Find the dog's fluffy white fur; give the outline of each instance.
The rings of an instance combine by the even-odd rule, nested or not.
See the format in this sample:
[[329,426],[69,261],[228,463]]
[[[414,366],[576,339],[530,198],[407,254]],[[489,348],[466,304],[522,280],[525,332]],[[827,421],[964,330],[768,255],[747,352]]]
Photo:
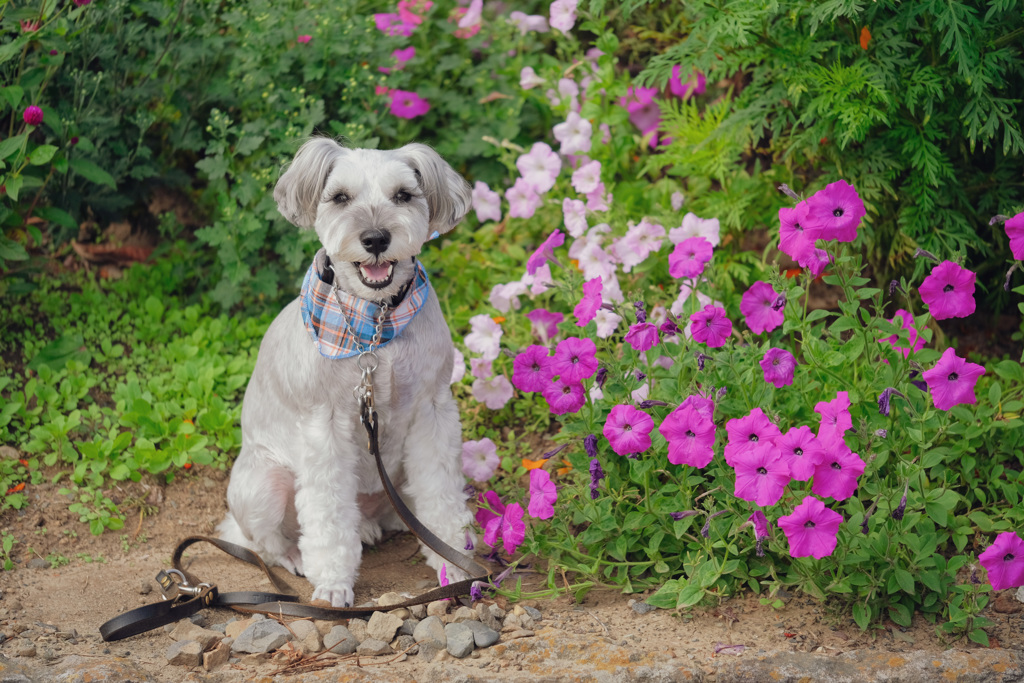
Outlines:
[[[323,599],[338,607],[352,605],[363,543],[373,544],[385,529],[405,529],[384,494],[352,391],[361,381],[356,357],[334,360],[321,357],[304,325],[297,298],[278,315],[264,337],[241,410],[242,446],[228,485],[228,514],[218,529],[221,538],[251,548],[269,562],[306,576],[315,587],[312,599]],[[469,184],[428,146],[414,144],[388,151],[345,148],[328,138],[314,138],[303,145],[273,192],[281,213],[298,227],[313,227],[333,264],[341,290],[375,302],[393,297],[414,275],[414,258],[434,231],[445,233],[459,223],[472,205]],[[461,425],[449,385],[453,362],[452,342],[435,293],[431,288],[428,301],[402,334],[377,352],[380,364],[373,376],[381,453],[389,474],[420,521],[456,550],[465,547],[472,517],[467,507],[461,465]],[[365,277],[358,264],[377,265],[393,261],[393,276],[386,286]],[[443,560],[422,545],[428,564],[440,573]],[[456,567],[446,567],[449,580],[466,578]]]

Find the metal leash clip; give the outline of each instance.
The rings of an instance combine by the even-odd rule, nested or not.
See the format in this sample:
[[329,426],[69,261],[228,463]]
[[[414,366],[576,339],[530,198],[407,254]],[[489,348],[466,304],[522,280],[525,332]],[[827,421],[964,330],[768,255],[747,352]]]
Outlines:
[[[168,570],[161,570],[156,577],[156,579],[160,586],[162,596],[165,600],[176,599],[181,596],[195,597],[201,595],[205,589],[213,589],[212,585],[208,583],[201,583],[195,586],[190,585],[184,574],[180,571],[176,569],[170,569]],[[176,581],[171,577],[177,577]],[[171,588],[175,590],[171,594]]]

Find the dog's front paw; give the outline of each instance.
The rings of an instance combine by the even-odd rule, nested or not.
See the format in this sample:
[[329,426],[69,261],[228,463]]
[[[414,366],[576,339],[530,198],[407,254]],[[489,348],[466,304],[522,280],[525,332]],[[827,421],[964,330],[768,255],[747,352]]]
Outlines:
[[297,546],[293,546],[279,561],[281,566],[294,575],[299,576],[304,576],[302,556]]
[[344,585],[331,584],[318,586],[314,591],[312,595],[312,600],[324,600],[330,603],[332,607],[340,608],[351,607],[354,601],[354,592],[352,588]]

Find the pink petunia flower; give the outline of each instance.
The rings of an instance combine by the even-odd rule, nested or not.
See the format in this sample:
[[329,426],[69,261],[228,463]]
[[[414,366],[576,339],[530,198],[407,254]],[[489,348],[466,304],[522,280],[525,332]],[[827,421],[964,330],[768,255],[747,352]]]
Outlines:
[[509,15],[509,19],[513,24],[518,27],[522,35],[526,35],[528,32],[535,31],[541,33],[545,33],[549,31],[548,19],[542,15],[527,15],[520,11],[512,11]]
[[515,281],[507,283],[500,283],[493,286],[489,296],[489,303],[502,313],[506,313],[513,308],[518,310],[521,306],[518,296],[526,293],[527,289],[526,285],[520,281]]
[[920,336],[918,331],[913,326],[914,320],[912,314],[902,309],[898,309],[895,314],[894,317],[890,322],[897,325],[901,325],[903,329],[908,331],[908,340],[912,347],[909,349],[896,345],[899,339],[899,335],[893,335],[879,339],[879,343],[883,343],[887,342],[897,351],[901,353],[906,359],[912,352],[921,350],[925,344],[925,340]]
[[485,358],[492,359],[497,358],[500,348],[500,340],[503,335],[503,331],[499,324],[486,314],[479,314],[470,319],[471,332],[465,336],[464,342],[470,351],[480,354]]
[[659,431],[668,443],[668,461],[674,464],[702,468],[708,465],[713,458],[716,428],[710,417],[700,413],[693,405],[681,405],[667,416],[659,427]]
[[490,189],[488,185],[481,181],[476,181],[472,194],[472,202],[478,221],[482,223],[488,220],[497,221],[501,221],[501,202],[500,195],[496,192]]
[[691,325],[690,330],[693,340],[702,343],[706,343],[708,347],[717,348],[725,344],[732,331],[732,323],[726,316],[725,309],[709,304],[690,316]]
[[542,390],[542,394],[548,403],[550,412],[555,415],[559,415],[578,412],[585,403],[586,399],[584,388],[580,382],[569,382],[560,377],[549,381]]
[[23,119],[26,124],[32,126],[38,126],[43,122],[44,116],[43,110],[39,107],[35,105],[31,105],[26,107],[23,113]]
[[596,277],[584,282],[583,287],[583,296],[581,300],[574,309],[573,313],[577,320],[576,325],[580,327],[585,327],[595,316],[597,312],[601,307],[602,303],[601,293],[603,285],[600,277]]
[[715,404],[713,400],[696,394],[692,394],[683,400],[681,404],[675,408],[673,412],[681,410],[688,407],[693,408],[697,413],[705,418],[709,421],[714,421]]
[[525,392],[541,392],[555,374],[551,369],[551,359],[548,354],[548,348],[537,345],[531,345],[517,355],[513,362],[513,371],[512,382],[515,387]]
[[430,103],[414,92],[395,89],[388,92],[391,101],[390,108],[390,112],[399,118],[410,119],[426,114],[430,109]]
[[670,204],[673,211],[680,211],[685,201],[685,197],[683,193],[679,191],[672,192],[670,199]]
[[760,362],[765,382],[771,384],[777,388],[792,385],[796,363],[794,356],[788,350],[772,347],[767,350]]
[[402,36],[407,37],[411,36],[415,28],[416,24],[403,21],[399,14],[391,13],[378,13],[373,15],[377,29],[389,36]]
[[534,297],[544,293],[548,289],[554,285],[551,274],[550,268],[550,264],[546,263],[539,267],[534,275],[524,272],[520,282],[529,287],[529,294]]
[[490,521],[501,517],[506,508],[497,493],[493,491],[488,491],[477,495],[477,509],[475,513],[475,519],[481,528],[485,529]]
[[454,384],[461,381],[465,375],[465,359],[463,354],[457,349],[453,347],[452,349],[453,355],[453,368],[449,383]]
[[604,308],[599,308],[595,314],[594,321],[596,325],[596,333],[598,338],[607,339],[613,335],[622,321],[622,317],[615,313]]
[[497,454],[496,445],[489,437],[478,440],[472,440],[464,442],[462,448],[462,470],[464,475],[477,482],[486,482],[493,476],[500,462],[500,458]]
[[604,212],[609,210],[612,199],[612,195],[606,192],[605,184],[601,181],[592,191],[586,194],[587,200],[586,207],[588,211],[595,212]]
[[654,88],[636,87],[630,86],[627,91],[627,95],[619,99],[619,104],[627,110],[631,122],[640,131],[642,136],[651,136],[649,146],[653,148],[658,146],[658,129],[661,122],[661,114],[655,100],[658,90]]
[[642,452],[651,446],[651,440],[650,433],[654,427],[653,419],[645,413],[630,405],[620,404],[612,408],[603,427],[603,434],[615,452],[620,455],[630,455]]
[[509,216],[519,218],[531,218],[542,203],[542,199],[528,182],[520,177],[515,182],[505,193],[505,197],[509,204]]
[[520,87],[526,91],[544,84],[546,81],[538,75],[532,67],[526,66],[521,70],[520,77]]
[[779,249],[798,262],[802,259],[806,259],[813,254],[815,247],[814,239],[807,232],[806,227],[808,223],[808,203],[804,200],[792,208],[784,207],[779,209],[780,231]]
[[935,266],[918,288],[923,301],[928,307],[930,313],[935,320],[964,317],[974,314],[976,306],[974,296],[976,276],[973,272],[947,260]]
[[537,194],[544,194],[552,188],[561,169],[561,160],[556,152],[552,150],[550,146],[542,142],[538,142],[533,145],[528,153],[522,155],[517,158],[516,165],[526,183],[530,185]]
[[531,322],[531,328],[534,334],[545,343],[558,335],[558,325],[564,321],[564,313],[548,311],[548,309],[538,308],[528,312],[526,316]]
[[836,398],[828,402],[821,401],[816,404],[814,411],[820,415],[820,423],[817,438],[825,444],[843,440],[845,432],[852,428],[852,418],[849,412],[850,403],[847,391],[838,391]]
[[596,357],[596,346],[593,340],[589,338],[568,337],[557,345],[551,364],[552,375],[559,375],[565,380],[571,382],[580,382],[593,376],[597,370],[598,364]]
[[578,193],[586,195],[597,190],[601,182],[601,165],[600,161],[594,160],[579,166],[572,174],[571,181],[574,188]]
[[827,252],[823,249],[819,249],[815,248],[797,259],[798,264],[809,271],[813,278],[818,278],[823,274],[825,269],[831,262]]
[[545,469],[537,468],[530,471],[529,478],[530,482],[529,486],[530,500],[527,510],[530,516],[539,519],[551,519],[554,514],[554,505],[557,500],[557,491],[555,485],[550,479],[550,475]]
[[815,467],[811,492],[821,497],[831,497],[838,501],[844,500],[852,496],[858,485],[858,478],[865,472],[866,464],[857,453],[852,452],[846,445],[844,441],[840,439],[826,444],[823,455]]
[[825,450],[808,426],[800,425],[789,430],[775,439],[775,445],[789,465],[792,478],[799,481],[809,481],[814,474],[814,470],[825,456]]
[[927,384],[935,407],[946,412],[956,405],[976,403],[975,386],[980,376],[985,375],[985,368],[981,365],[969,362],[957,355],[954,349],[951,347],[946,349],[933,368],[922,373],[922,377]]
[[785,489],[791,478],[788,463],[771,443],[765,442],[734,456],[735,479],[734,494],[737,498],[754,502],[761,507],[773,505],[781,499]]
[[473,383],[471,388],[474,398],[478,401],[484,403],[490,410],[498,410],[504,407],[513,395],[513,387],[507,378],[503,375],[498,375],[490,379],[476,379]]
[[433,5],[432,0],[400,0],[397,4],[398,13],[402,20],[415,26],[419,25],[423,22],[426,13],[430,10]]
[[588,228],[585,215],[585,205],[583,201],[566,197],[563,200],[563,218],[566,229],[570,236],[574,238],[582,237]]
[[1024,585],[1024,541],[1014,532],[1008,531],[998,534],[993,544],[984,550],[978,557],[979,561],[986,570],[990,584],[994,590],[1000,590],[1018,587]]
[[1011,218],[1005,221],[1004,228],[1009,239],[1009,246],[1013,259],[1020,261],[1024,261],[1024,212],[1020,212]]
[[764,557],[763,543],[768,538],[770,523],[765,515],[762,511],[758,510],[751,514],[747,521],[753,525],[755,531],[756,549],[756,553],[758,557]]
[[727,464],[734,467],[738,456],[761,445],[774,443],[781,433],[778,427],[770,421],[761,408],[754,408],[747,416],[731,419],[726,423],[728,439],[724,452],[724,456]]
[[554,126],[553,131],[554,136],[560,143],[560,153],[564,155],[582,154],[590,151],[592,144],[592,136],[593,130],[591,122],[581,117],[577,111],[570,111],[565,121]]
[[310,42],[313,36],[309,35],[299,35],[296,39],[298,43],[302,44],[306,44]]
[[521,505],[517,503],[512,503],[505,508],[501,515],[490,520],[485,528],[484,542],[492,547],[496,547],[497,541],[501,540],[505,551],[508,555],[512,555],[525,539],[525,524],[523,520],[524,512]]
[[807,199],[808,213],[808,224],[805,229],[813,239],[823,239],[828,241],[853,242],[857,236],[857,229],[866,212],[863,202],[853,186],[842,179],[830,184]]
[[706,91],[706,78],[704,74],[698,71],[691,72],[687,81],[683,83],[682,76],[682,65],[675,65],[672,70],[672,74],[669,81],[669,88],[673,95],[682,99],[702,94]]
[[838,529],[843,520],[842,515],[829,509],[818,499],[808,496],[794,509],[790,515],[779,517],[777,524],[784,532],[788,540],[792,557],[805,557],[809,556],[819,559],[829,556],[833,553],[837,544]]
[[703,272],[706,264],[712,259],[713,248],[710,242],[702,237],[691,237],[677,244],[668,258],[669,264],[669,274],[675,278],[691,278],[700,276]]
[[393,51],[391,56],[396,60],[396,69],[401,69],[404,65],[415,57],[416,51],[414,46],[410,46],[402,49],[397,49]]
[[493,376],[493,360],[481,358],[473,358],[470,360],[471,374],[474,378],[487,380]]
[[669,238],[672,243],[676,244],[693,237],[704,237],[713,247],[719,245],[721,240],[719,218],[702,219],[689,211],[684,217],[680,226],[669,231]]
[[635,225],[631,223],[626,235],[615,243],[615,253],[625,272],[630,272],[631,268],[640,264],[646,260],[650,254],[658,251],[665,236],[665,228],[659,224],[651,222],[645,217]]
[[652,323],[642,322],[638,322],[630,327],[624,339],[628,343],[638,352],[644,352],[655,346],[659,341],[658,327]]
[[555,229],[529,258],[527,262],[527,273],[534,276],[540,266],[549,261],[557,262],[554,257],[553,250],[558,247],[564,244],[565,238],[563,234],[559,229]]
[[550,27],[567,34],[574,26],[576,19],[577,0],[556,0],[549,6],[549,21]]
[[775,310],[774,305],[779,296],[768,282],[757,281],[742,295],[740,309],[744,316],[748,327],[755,335],[771,331],[782,325],[784,318],[784,313],[783,309]]

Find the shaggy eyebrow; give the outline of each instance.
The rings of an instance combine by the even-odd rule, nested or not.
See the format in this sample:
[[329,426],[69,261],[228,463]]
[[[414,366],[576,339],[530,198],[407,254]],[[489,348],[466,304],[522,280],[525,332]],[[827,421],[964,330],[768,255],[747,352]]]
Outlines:
[[322,196],[321,201],[327,201],[331,199],[336,195],[340,193],[343,193],[352,197],[353,193],[347,187],[338,185],[339,186],[333,186],[329,188],[326,187]]

